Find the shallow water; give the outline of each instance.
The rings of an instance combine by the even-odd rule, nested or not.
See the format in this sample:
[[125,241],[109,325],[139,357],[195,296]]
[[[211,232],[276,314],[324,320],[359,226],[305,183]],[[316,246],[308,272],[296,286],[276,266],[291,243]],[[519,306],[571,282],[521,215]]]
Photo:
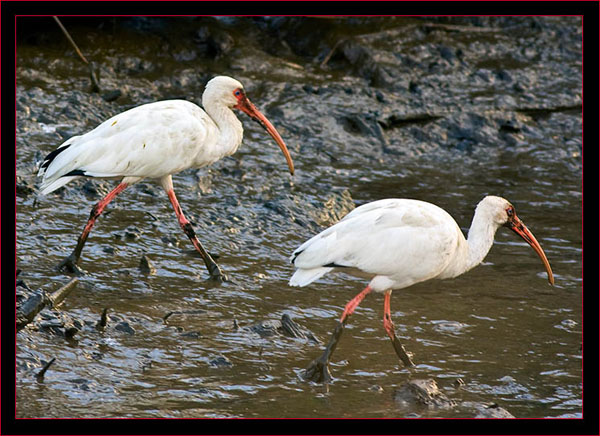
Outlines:
[[[180,229],[165,194],[149,180],[131,187],[111,203],[92,231],[79,265],[87,272],[59,310],[86,324],[71,341],[32,325],[17,334],[17,417],[473,417],[473,411],[463,407],[448,409],[406,408],[393,400],[393,391],[409,378],[434,378],[444,393],[457,402],[495,402],[517,417],[582,417],[581,222],[581,35],[577,18],[551,18],[514,37],[508,22],[479,23],[486,32],[453,32],[441,27],[426,28],[427,20],[389,19],[329,30],[329,38],[352,35],[373,53],[372,58],[393,81],[375,86],[371,75],[333,55],[326,68],[319,65],[334,43],[324,39],[313,58],[296,48],[266,53],[259,42],[273,37],[275,25],[247,19],[249,44],[241,45],[241,36],[227,20],[208,23],[233,37],[233,48],[216,59],[205,60],[188,36],[207,23],[199,19],[161,26],[151,21],[115,22],[114,29],[70,25],[74,38],[102,68],[101,81],[107,89],[122,89],[122,96],[111,103],[88,91],[87,73],[55,28],[41,29],[51,36],[22,38],[17,47],[17,175],[36,185],[36,163],[69,136],[89,130],[104,119],[136,104],[177,96],[199,101],[206,78],[219,73],[231,74],[247,86],[249,96],[281,132],[292,154],[298,173],[290,178],[282,155],[269,136],[244,116],[245,139],[238,153],[202,170],[187,170],[174,177],[175,190],[186,215],[195,224],[198,236],[233,281],[213,288],[202,262]],[[351,318],[332,360],[333,384],[323,385],[303,382],[298,375],[324,347],[303,339],[259,336],[240,328],[287,314],[326,343],[347,301],[366,286],[365,280],[332,274],[303,289],[286,285],[293,270],[287,258],[300,243],[337,220],[350,198],[355,205],[387,197],[417,198],[442,206],[466,233],[476,203],[487,194],[506,196],[541,244],[553,268],[556,284],[551,288],[537,254],[513,233],[500,228],[494,245],[483,264],[457,279],[424,283],[393,293],[392,310],[396,331],[417,365],[412,371],[401,367],[382,327],[382,295],[369,295]],[[115,183],[78,181],[50,196],[17,195],[17,266],[30,288],[52,291],[70,279],[53,268],[72,249],[92,207]],[[389,117],[424,113],[440,115],[439,119],[395,124]],[[156,274],[142,274],[137,267],[143,252],[151,259]],[[52,356],[57,358],[41,383],[33,376]],[[93,328],[104,308],[110,309],[106,331]],[[157,54],[140,43],[147,38],[164,41]],[[162,318],[173,310],[193,313]],[[423,91],[411,94],[411,80]]]

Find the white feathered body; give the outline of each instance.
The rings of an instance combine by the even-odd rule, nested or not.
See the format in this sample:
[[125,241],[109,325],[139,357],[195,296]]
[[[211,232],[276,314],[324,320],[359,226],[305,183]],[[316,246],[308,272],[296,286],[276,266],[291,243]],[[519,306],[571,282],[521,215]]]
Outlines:
[[443,279],[457,276],[468,268],[468,243],[456,222],[446,211],[430,203],[409,199],[385,199],[363,205],[353,210],[340,221],[304,243],[296,250],[290,259],[298,269],[291,278],[290,285],[305,286],[333,269],[372,278],[370,285],[376,292],[403,288],[422,281],[435,278]]
[[[39,175],[43,175],[41,189],[43,194],[50,192],[82,175],[92,177],[110,178],[127,177],[130,184],[145,178],[161,178],[192,167],[202,167],[213,163],[226,155],[234,153],[241,143],[243,130],[240,121],[231,113],[230,121],[239,133],[233,132],[226,145],[219,128],[210,116],[194,103],[182,100],[167,100],[139,106],[114,116],[86,134],[72,137],[63,143],[56,151],[64,147],[69,147],[57,154],[47,167],[40,168]],[[79,175],[65,176],[72,172]]]

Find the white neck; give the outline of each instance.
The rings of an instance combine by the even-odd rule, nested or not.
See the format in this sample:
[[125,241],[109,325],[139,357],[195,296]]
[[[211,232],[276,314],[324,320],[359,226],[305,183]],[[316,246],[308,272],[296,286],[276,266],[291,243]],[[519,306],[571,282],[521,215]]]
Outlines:
[[221,104],[207,103],[203,102],[205,111],[211,118],[217,126],[219,133],[218,139],[216,142],[216,151],[219,158],[231,155],[236,152],[242,142],[243,132],[242,124],[236,116],[232,109]]
[[465,266],[465,272],[480,264],[487,255],[493,244],[495,234],[499,226],[487,215],[481,209],[477,208],[474,215],[468,234],[467,242],[468,248],[468,259]]
[[457,225],[457,232],[459,232],[459,242],[453,258],[449,264],[438,277],[442,279],[456,277],[468,271],[481,263],[491,248],[498,225],[484,212],[478,208],[475,212],[468,234],[468,238],[466,239]]

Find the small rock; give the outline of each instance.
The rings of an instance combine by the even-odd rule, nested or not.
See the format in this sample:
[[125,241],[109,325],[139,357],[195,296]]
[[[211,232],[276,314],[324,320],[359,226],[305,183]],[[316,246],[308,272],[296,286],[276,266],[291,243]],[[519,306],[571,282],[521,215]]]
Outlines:
[[131,335],[135,334],[135,330],[130,326],[128,322],[124,321],[122,321],[115,325],[115,330],[123,332]]
[[402,403],[408,406],[415,405],[425,406],[431,408],[439,408],[448,409],[456,406],[456,402],[447,398],[438,388],[437,383],[432,379],[417,379],[406,382],[394,392],[394,397],[395,401]]
[[144,254],[141,258],[140,260],[139,269],[143,274],[147,274],[151,275],[156,273],[156,269],[151,263],[148,257]]
[[215,367],[232,367],[233,365],[226,356],[218,356],[210,361],[208,365]]
[[192,338],[198,338],[202,337],[201,333],[198,331],[191,331],[189,332],[185,332],[181,334],[181,337]]
[[[242,329],[258,334],[260,337],[265,338],[277,335],[310,340],[318,344],[322,343],[312,332],[294,322],[287,314],[283,314],[281,320],[268,320],[257,323]],[[234,329],[237,325],[237,321],[234,320]]]
[[119,89],[116,89],[102,94],[102,98],[107,102],[111,102],[121,97],[122,93]]
[[118,252],[117,251],[113,246],[106,246],[108,247],[103,247],[102,250],[105,253],[112,255],[113,255]]
[[501,407],[495,403],[490,403],[486,404],[482,403],[470,403],[466,402],[461,404],[463,407],[467,407],[474,408],[477,412],[474,418],[493,418],[497,419],[516,418],[512,414],[505,409]]
[[127,228],[124,234],[124,236],[125,240],[132,241],[139,239],[142,233],[137,227],[131,227]]

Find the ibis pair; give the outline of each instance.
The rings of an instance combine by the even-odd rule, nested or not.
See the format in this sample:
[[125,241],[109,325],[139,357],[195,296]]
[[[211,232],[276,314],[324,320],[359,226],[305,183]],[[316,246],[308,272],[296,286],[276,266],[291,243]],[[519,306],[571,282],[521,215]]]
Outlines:
[[[292,255],[291,261],[297,269],[290,281],[291,286],[306,286],[331,271],[341,271],[371,277],[369,285],[346,305],[338,325],[322,356],[312,362],[304,374],[307,379],[321,381],[330,379],[328,363],[348,318],[369,292],[384,292],[384,327],[398,355],[407,366],[413,362],[396,337],[391,317],[390,300],[392,291],[431,279],[454,278],[480,264],[491,248],[497,228],[507,226],[530,244],[543,261],[551,284],[554,280],[549,263],[538,241],[517,216],[513,205],[501,197],[487,196],[477,205],[467,240],[451,216],[441,208],[422,201],[406,199],[390,199],[375,201],[356,208],[337,223],[302,244]],[[114,116],[86,134],[70,138],[49,154],[41,164],[38,175],[42,176],[41,193],[47,194],[78,178],[85,177],[118,179],[119,183],[108,195],[95,205],[72,253],[59,264],[59,269],[74,273],[81,273],[78,263],[85,243],[95,222],[110,201],[129,186],[145,178],[154,179],[163,187],[175,211],[179,224],[203,259],[212,279],[223,281],[228,278],[202,245],[188,219],[184,215],[173,190],[172,175],[187,169],[204,167],[236,152],[242,142],[243,128],[232,109],[240,110],[259,123],[273,138],[284,154],[291,174],[295,170],[290,154],[283,140],[273,125],[249,100],[241,83],[230,77],[218,76],[208,82],[202,97],[203,108],[185,100],[167,100],[139,106]]]

